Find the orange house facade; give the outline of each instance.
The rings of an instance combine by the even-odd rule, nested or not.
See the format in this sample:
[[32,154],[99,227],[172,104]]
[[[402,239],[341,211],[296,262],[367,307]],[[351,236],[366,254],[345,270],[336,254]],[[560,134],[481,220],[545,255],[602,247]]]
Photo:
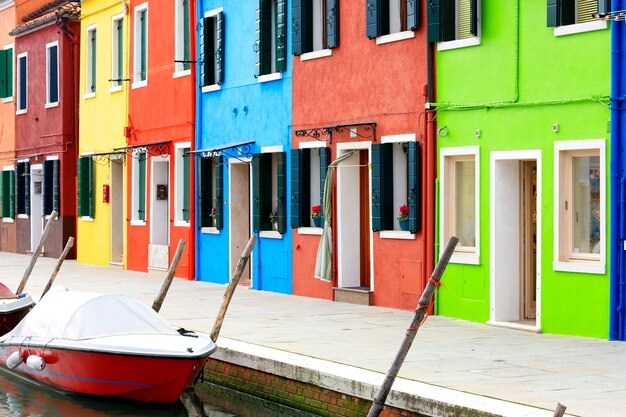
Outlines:
[[193,208],[189,190],[193,190],[193,167],[187,154],[192,148],[194,133],[194,107],[193,80],[195,76],[191,56],[193,37],[190,23],[193,19],[194,7],[190,1],[172,2],[161,0],[131,1],[129,7],[130,26],[129,79],[130,86],[126,152],[127,181],[127,269],[141,271],[167,269],[180,239],[188,241],[175,276],[194,279],[193,241],[194,233]]
[[[369,0],[364,3],[333,0],[298,0],[293,3],[292,35],[294,59],[293,64],[293,96],[292,173],[293,277],[293,294],[342,301],[405,309],[415,308],[433,264],[435,153],[431,115],[425,109],[428,91],[432,96],[432,79],[428,89],[428,66],[432,59],[426,39],[425,4],[406,0],[395,2]],[[330,256],[326,258],[329,274],[320,274],[318,248],[325,224],[330,227]],[[332,175],[332,185],[325,199],[324,190],[328,175]],[[329,209],[323,201],[330,202],[331,223],[323,216]],[[322,217],[322,222],[313,219],[317,206]]]

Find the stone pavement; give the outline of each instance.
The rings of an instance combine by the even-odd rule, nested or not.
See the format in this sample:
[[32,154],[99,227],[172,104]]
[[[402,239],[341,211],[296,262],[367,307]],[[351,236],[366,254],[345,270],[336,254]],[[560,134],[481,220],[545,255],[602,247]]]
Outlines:
[[[567,415],[609,417],[626,416],[626,343],[575,337],[536,334],[500,328],[433,315],[421,329],[402,368],[394,389],[489,411],[492,415],[551,416],[558,402],[567,405]],[[348,378],[380,384],[394,357],[412,317],[412,312],[338,303],[310,298],[282,295],[239,287],[232,300],[218,342],[223,351],[246,356],[259,354],[278,362],[293,363],[301,367],[322,368],[324,372],[342,374]],[[101,267],[66,261],[57,278],[57,283],[71,289],[104,292],[122,292],[136,297],[151,305],[163,281],[163,274],[124,271],[118,267]],[[175,279],[161,311],[171,324],[209,333],[225,290],[223,285]],[[29,260],[28,256],[0,253],[0,281],[12,289],[16,288]],[[38,299],[57,260],[40,257],[25,290]]]

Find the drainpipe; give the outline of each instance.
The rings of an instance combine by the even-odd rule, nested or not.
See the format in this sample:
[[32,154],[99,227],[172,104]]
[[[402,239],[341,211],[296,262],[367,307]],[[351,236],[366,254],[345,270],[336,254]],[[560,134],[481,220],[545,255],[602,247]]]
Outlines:
[[[435,251],[434,231],[435,227],[434,219],[435,213],[434,201],[435,203],[434,180],[437,176],[436,159],[436,131],[435,110],[426,109],[425,114],[426,133],[425,144],[425,175],[427,179],[426,184],[425,231],[424,246],[425,250],[424,263],[427,275],[434,269],[434,262],[437,255]],[[426,102],[431,103],[435,102],[435,44],[431,42],[427,42],[427,81]]]
[[[196,243],[196,216],[190,214],[195,212],[195,198],[197,194],[190,190],[195,190],[195,163],[196,159],[195,154],[191,154],[187,157],[191,159],[189,164],[190,174],[190,183],[189,222],[190,220],[189,228],[190,232],[188,237],[190,241],[190,245],[188,245],[189,269],[187,279],[192,280],[196,279],[195,255]],[[196,105],[196,65],[190,64],[191,77],[190,86],[190,104],[191,126],[192,132],[190,136],[191,140],[190,150],[195,150],[196,115],[195,111]],[[193,62],[196,60],[196,44],[197,34],[195,22],[196,22],[196,7],[189,6],[190,15],[190,23],[189,28],[194,30],[189,35],[189,40],[190,44],[189,48],[190,52],[189,60]]]

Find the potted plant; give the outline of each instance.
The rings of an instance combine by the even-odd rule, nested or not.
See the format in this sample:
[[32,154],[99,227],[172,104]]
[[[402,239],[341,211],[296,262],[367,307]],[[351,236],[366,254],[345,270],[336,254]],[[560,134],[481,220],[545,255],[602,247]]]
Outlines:
[[311,217],[313,220],[315,227],[321,227],[321,206],[319,205],[315,205],[317,206],[312,206],[311,211]]
[[271,211],[271,212],[269,216],[272,226],[272,229],[276,231],[278,230],[278,206]]
[[210,212],[209,217],[211,218],[212,226],[215,227],[216,227],[217,219],[216,220],[217,212],[217,208],[215,207],[213,207]]
[[404,231],[408,231],[409,229],[409,210],[408,205],[403,205],[399,207],[400,213],[397,217],[398,222],[399,220],[400,229]]

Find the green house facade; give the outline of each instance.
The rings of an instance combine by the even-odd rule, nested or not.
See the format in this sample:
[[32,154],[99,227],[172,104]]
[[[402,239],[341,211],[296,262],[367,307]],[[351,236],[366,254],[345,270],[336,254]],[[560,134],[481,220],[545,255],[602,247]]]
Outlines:
[[438,240],[441,251],[451,234],[460,239],[444,278],[447,289],[438,294],[438,314],[529,331],[607,338],[609,323],[609,227],[609,165],[610,23],[592,16],[607,9],[607,1],[587,0],[508,1],[492,0],[437,1],[427,7],[429,38],[436,49],[437,102],[430,105],[437,113],[439,209]]

